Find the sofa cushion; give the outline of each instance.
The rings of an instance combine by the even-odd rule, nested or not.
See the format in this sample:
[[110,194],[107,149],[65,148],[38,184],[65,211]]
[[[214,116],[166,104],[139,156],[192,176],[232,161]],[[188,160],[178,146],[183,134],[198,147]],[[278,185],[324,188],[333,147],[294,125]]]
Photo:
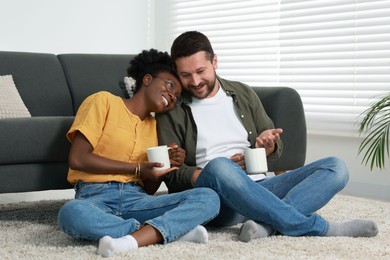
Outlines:
[[10,118],[0,120],[0,127],[1,131],[0,138],[0,165],[15,164],[40,163],[67,162],[70,144],[66,138],[66,132],[69,130],[74,118],[73,116],[65,117],[56,117]]
[[53,54],[41,53],[13,52],[0,51],[0,75],[12,75],[14,81],[19,93],[32,116],[69,116],[73,115],[72,102],[67,82],[60,63],[56,55]]
[[31,117],[30,113],[26,107],[15,85],[13,80],[12,75],[5,75],[0,77],[0,119],[3,118],[29,117]]
[[[73,187],[67,181],[68,164],[65,161],[60,163],[50,163],[28,164],[6,165],[0,165],[0,190],[2,193],[15,192],[23,192],[47,190],[64,189],[69,189]],[[46,198],[50,200],[50,197]]]
[[101,91],[108,91],[115,95],[125,97],[120,85],[127,73],[127,68],[131,59],[135,56],[134,55],[108,54],[60,54],[58,57],[64,69],[71,93],[75,112],[86,97],[94,93]]

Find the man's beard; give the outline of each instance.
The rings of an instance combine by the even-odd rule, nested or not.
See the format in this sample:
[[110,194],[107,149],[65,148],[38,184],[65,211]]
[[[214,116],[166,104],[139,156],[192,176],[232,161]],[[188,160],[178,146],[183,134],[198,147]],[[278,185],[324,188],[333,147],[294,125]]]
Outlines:
[[216,76],[215,74],[214,80],[208,84],[205,84],[201,83],[203,88],[204,85],[208,86],[207,87],[206,90],[207,90],[204,94],[204,92],[201,94],[197,93],[195,89],[197,88],[195,86],[191,86],[191,88],[190,88],[192,96],[193,96],[198,99],[203,99],[208,98],[210,94],[214,91],[216,84]]

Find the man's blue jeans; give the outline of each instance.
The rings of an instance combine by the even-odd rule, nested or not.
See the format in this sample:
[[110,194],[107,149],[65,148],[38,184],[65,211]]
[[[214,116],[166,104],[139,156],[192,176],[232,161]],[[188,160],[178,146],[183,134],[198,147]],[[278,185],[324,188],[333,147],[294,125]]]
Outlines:
[[348,170],[343,161],[334,157],[328,157],[291,171],[255,182],[249,178],[244,170],[235,163],[226,158],[217,158],[209,162],[198,177],[194,187],[209,187],[213,189],[219,194],[221,201],[221,208],[220,213],[210,224],[217,226],[229,226],[251,219],[259,223],[266,223],[282,234],[292,236],[324,236],[328,230],[328,222],[315,212],[326,204],[338,192],[344,188],[349,178]]
[[78,183],[75,188],[76,190],[76,199],[70,201],[63,205],[59,212],[58,219],[60,228],[66,233],[73,237],[91,240],[98,240],[106,235],[116,238],[128,235],[139,229],[142,224],[148,224],[156,228],[162,235],[166,244],[173,241],[187,233],[199,225],[205,224],[212,219],[219,213],[220,203],[218,195],[212,190],[207,188],[195,189],[173,194],[149,195],[136,183],[125,183],[109,182],[107,183]]

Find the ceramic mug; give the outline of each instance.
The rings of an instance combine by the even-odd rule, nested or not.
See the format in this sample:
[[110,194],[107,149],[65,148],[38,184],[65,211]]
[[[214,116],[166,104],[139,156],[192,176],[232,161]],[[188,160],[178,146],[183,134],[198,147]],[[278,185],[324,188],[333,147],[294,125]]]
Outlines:
[[171,167],[170,164],[169,155],[168,151],[170,148],[166,145],[160,145],[162,146],[151,147],[147,148],[147,154],[149,163],[150,162],[156,162],[165,164],[161,167],[154,167],[154,169],[159,171],[168,169]]
[[246,167],[246,172],[249,174],[253,174],[266,173],[268,170],[266,154],[266,152],[265,148],[249,148],[244,150],[244,155]]

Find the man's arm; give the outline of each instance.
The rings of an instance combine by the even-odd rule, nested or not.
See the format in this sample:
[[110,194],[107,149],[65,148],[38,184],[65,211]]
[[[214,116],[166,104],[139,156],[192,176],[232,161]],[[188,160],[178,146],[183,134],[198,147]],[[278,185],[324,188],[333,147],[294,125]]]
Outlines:
[[166,113],[156,114],[157,126],[158,140],[160,145],[175,143],[186,151],[186,158],[184,164],[181,165],[178,170],[166,175],[164,181],[170,192],[176,192],[188,189],[193,188],[192,181],[193,176],[197,168],[195,162],[195,150],[196,146],[194,136],[193,127],[187,111],[180,106]]
[[[253,110],[252,114],[253,116],[254,122],[258,135],[255,140],[254,145],[257,147],[262,147],[266,148],[267,152],[267,160],[277,160],[281,156],[283,149],[283,144],[282,140],[280,136],[284,130],[277,128],[276,130],[272,120],[266,112],[260,99],[254,91],[250,89],[252,99],[251,104],[253,104]],[[268,148],[266,143],[271,144]]]

